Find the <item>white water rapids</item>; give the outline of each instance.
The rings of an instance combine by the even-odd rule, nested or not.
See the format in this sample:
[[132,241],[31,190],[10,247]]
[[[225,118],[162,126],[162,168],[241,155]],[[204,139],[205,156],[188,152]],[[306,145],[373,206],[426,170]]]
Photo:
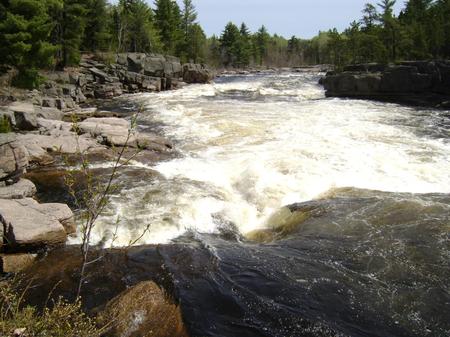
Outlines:
[[209,85],[190,85],[180,90],[129,97],[144,103],[145,111],[140,122],[160,125],[165,136],[174,142],[178,157],[149,168],[161,174],[152,181],[144,181],[137,178],[113,198],[109,213],[101,218],[95,228],[96,240],[109,241],[118,218],[117,237],[113,245],[126,245],[135,238],[149,225],[149,229],[138,243],[166,243],[189,230],[196,232],[216,232],[222,226],[233,223],[242,234],[272,225],[266,221],[275,211],[288,204],[314,199],[334,187],[354,187],[387,191],[420,193],[437,192],[450,193],[450,150],[448,117],[442,117],[442,112],[431,110],[420,110],[397,105],[359,100],[327,99],[317,82],[318,74],[286,73],[222,78]]

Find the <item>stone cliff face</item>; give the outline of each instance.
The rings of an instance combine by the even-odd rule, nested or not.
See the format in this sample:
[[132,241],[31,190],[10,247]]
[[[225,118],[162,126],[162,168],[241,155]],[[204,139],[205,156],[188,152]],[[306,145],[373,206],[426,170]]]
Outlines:
[[343,72],[337,73],[332,72],[328,73],[326,77],[322,78],[320,83],[325,87],[327,97],[348,97],[373,99],[417,105],[445,108],[450,107],[450,61],[417,61],[413,62],[402,62],[397,65],[390,65],[370,64],[354,65],[345,67]]

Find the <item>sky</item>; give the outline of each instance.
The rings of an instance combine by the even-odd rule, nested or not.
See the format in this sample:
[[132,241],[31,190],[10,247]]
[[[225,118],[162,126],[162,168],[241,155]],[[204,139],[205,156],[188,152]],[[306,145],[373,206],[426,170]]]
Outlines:
[[[199,21],[208,36],[213,34],[220,35],[225,25],[230,21],[238,25],[242,22],[246,23],[252,31],[256,31],[263,23],[271,34],[276,33],[288,38],[294,35],[303,38],[310,38],[318,34],[320,30],[324,31],[336,27],[340,32],[344,29],[354,20],[359,20],[362,16],[361,12],[366,2],[376,3],[376,1],[364,0],[192,0],[197,9]],[[397,14],[403,6],[404,0],[397,0],[396,9]],[[182,0],[176,0],[181,4]]]

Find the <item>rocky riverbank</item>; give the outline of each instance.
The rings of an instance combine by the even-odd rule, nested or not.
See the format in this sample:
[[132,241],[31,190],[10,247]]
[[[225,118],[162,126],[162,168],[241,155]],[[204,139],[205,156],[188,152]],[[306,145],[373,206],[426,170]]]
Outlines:
[[327,97],[343,97],[369,99],[419,106],[450,109],[450,61],[414,61],[412,62],[402,62],[396,65],[367,64],[353,65],[345,67],[342,72],[330,72],[319,82],[325,87]]
[[37,253],[52,247],[64,245],[68,237],[76,232],[73,211],[64,203],[39,203],[35,197],[37,190],[35,184],[23,176],[26,172],[37,168],[48,167],[69,156],[74,158],[81,153],[105,161],[115,158],[118,148],[125,146],[130,150],[124,156],[132,155],[134,160],[145,162],[155,161],[155,153],[169,153],[174,150],[171,142],[148,129],[137,131],[131,125],[130,114],[122,114],[112,111],[97,110],[96,100],[109,99],[126,93],[151,92],[176,89],[188,83],[206,83],[213,79],[214,73],[201,64],[181,64],[178,59],[170,56],[138,54],[117,54],[110,64],[86,56],[78,67],[62,72],[43,72],[45,81],[38,90],[28,91],[2,86],[1,91],[3,104],[0,108],[0,119],[3,128],[0,136],[0,234],[2,238],[0,250],[0,273],[16,272],[29,265],[35,258]]

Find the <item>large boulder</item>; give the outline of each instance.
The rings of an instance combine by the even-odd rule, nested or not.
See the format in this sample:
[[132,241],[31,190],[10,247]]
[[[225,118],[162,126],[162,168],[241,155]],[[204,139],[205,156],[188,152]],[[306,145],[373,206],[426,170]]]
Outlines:
[[4,245],[11,250],[26,250],[48,246],[60,245],[65,243],[67,236],[65,229],[57,217],[53,216],[44,206],[42,206],[32,199],[26,198],[27,199],[10,200],[0,199],[0,220],[4,229]]
[[36,187],[30,180],[24,179],[20,179],[19,181],[13,184],[4,186],[0,186],[0,199],[21,199],[34,196],[36,193]]
[[25,147],[17,140],[17,136],[11,132],[6,134],[0,134],[0,182],[6,180],[10,180],[17,181],[20,176],[24,173],[29,162],[29,158],[28,153]]
[[128,289],[109,302],[101,316],[105,323],[114,322],[111,332],[113,336],[134,337],[189,337],[184,325],[180,308],[170,300],[164,292],[158,285],[151,281],[144,281]]
[[183,65],[183,78],[184,82],[189,83],[209,83],[214,77],[214,73],[203,65],[190,63],[188,63]]

